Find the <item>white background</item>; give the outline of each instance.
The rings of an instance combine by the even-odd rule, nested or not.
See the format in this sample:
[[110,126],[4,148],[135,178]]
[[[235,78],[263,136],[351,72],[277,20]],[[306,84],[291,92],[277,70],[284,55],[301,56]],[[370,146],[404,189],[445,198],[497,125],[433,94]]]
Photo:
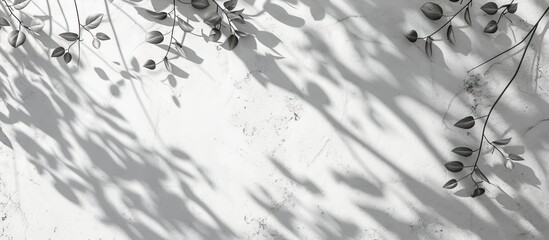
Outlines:
[[[287,0],[240,0],[238,8],[245,8],[249,23],[240,27],[253,36],[242,38],[235,51],[227,51],[218,43],[207,42],[204,37],[211,29],[200,20],[215,8],[195,12],[189,5],[179,4],[178,10],[196,29],[185,37],[187,59],[173,58],[173,74],[160,65],[154,72],[141,67],[147,59],[161,60],[167,45],[155,46],[144,41],[146,32],[153,30],[169,32],[171,20],[155,21],[144,10],[170,11],[170,1],[122,1],[78,0],[82,17],[104,12],[106,18],[98,29],[112,37],[98,50],[92,48],[90,35],[84,33],[79,67],[49,57],[53,48],[69,44],[56,35],[78,29],[72,0],[36,1],[24,9],[23,21],[30,22],[30,15],[45,19],[46,27],[38,36],[28,36],[27,43],[15,50],[6,43],[10,27],[0,29],[1,128],[0,161],[0,239],[441,239],[549,239],[549,189],[547,180],[549,145],[549,119],[547,20],[542,21],[519,75],[494,112],[486,134],[493,140],[513,137],[506,151],[521,154],[526,160],[516,164],[513,171],[505,169],[503,158],[486,147],[479,164],[494,185],[486,185],[486,195],[473,199],[470,179],[465,179],[454,191],[441,188],[448,179],[462,177],[465,173],[450,173],[443,167],[446,162],[459,160],[471,165],[474,160],[451,153],[456,146],[478,147],[482,120],[471,130],[456,129],[452,123],[467,115],[483,116],[514,72],[521,54],[517,50],[467,75],[467,70],[521,40],[549,3],[545,1],[521,1],[511,24],[504,18],[497,34],[482,34],[484,24],[498,16],[486,16],[479,8],[485,1],[474,1],[472,12],[473,27],[467,27],[460,14],[453,22],[458,45],[436,40],[432,61],[423,54],[423,42],[409,43],[402,33],[415,28],[422,36],[433,31],[444,22],[427,20],[419,10],[424,0]],[[436,0],[449,15],[459,9],[458,3]],[[444,40],[444,30],[434,38]],[[182,32],[177,30],[175,37],[181,40]]]

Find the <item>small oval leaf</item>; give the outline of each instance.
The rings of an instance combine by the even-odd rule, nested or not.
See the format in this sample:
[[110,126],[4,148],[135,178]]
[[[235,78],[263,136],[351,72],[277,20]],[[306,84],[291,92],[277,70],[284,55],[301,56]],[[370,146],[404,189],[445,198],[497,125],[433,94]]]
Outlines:
[[5,18],[4,17],[0,17],[0,27],[3,26],[10,26],[10,25],[9,21]]
[[163,61],[166,68],[169,72],[172,72],[172,68],[171,63],[170,63],[168,58],[166,57],[164,57]]
[[95,38],[94,38],[92,42],[92,46],[93,44],[94,48],[99,49],[101,45],[101,43],[99,39]]
[[178,17],[178,26],[185,32],[190,32],[194,30],[194,26],[193,28],[189,23],[186,22],[182,19]]
[[463,163],[462,163],[458,161],[453,161],[445,164],[445,166],[449,171],[454,172],[460,172],[464,167]]
[[15,9],[20,10],[26,7],[31,1],[32,0],[15,0],[12,5]]
[[235,48],[238,44],[238,40],[239,41],[237,36],[233,34],[228,37],[226,41],[227,41],[228,45],[227,45],[229,50],[231,50]]
[[221,36],[221,31],[219,29],[215,28],[213,28],[210,32],[208,39],[211,41],[215,42],[219,40]]
[[491,143],[498,145],[507,145],[509,142],[510,144],[510,142],[512,138],[505,138],[507,139],[496,140],[498,141],[494,141]]
[[65,63],[67,63],[71,62],[72,58],[72,54],[68,52],[63,55],[63,60],[64,58]]
[[154,18],[159,20],[163,20],[167,18],[168,14],[165,12],[157,12],[149,10],[146,10],[146,12]]
[[454,188],[458,185],[458,181],[456,179],[452,179],[450,180],[444,184],[443,188],[449,189],[453,189]]
[[61,47],[58,47],[54,49],[51,55],[51,57],[58,57],[63,56],[63,55],[65,52],[65,48]]
[[474,171],[477,176],[484,181],[488,183],[490,183],[490,181],[488,179],[483,173],[480,169],[481,168],[476,167]]
[[103,41],[110,40],[110,37],[106,34],[101,32],[97,32],[99,33],[96,33],[96,38]]
[[13,30],[15,31],[10,32],[8,36],[8,40],[9,44],[13,47],[16,48],[22,45],[26,40],[26,35],[22,32],[17,30]]
[[477,188],[472,192],[474,193],[470,196],[474,198],[482,195],[485,193],[485,189],[483,188]]
[[423,12],[426,17],[432,20],[436,20],[440,19],[443,15],[443,11],[441,7],[437,4],[432,2],[427,2],[421,7],[421,11]]
[[498,5],[496,3],[492,2],[487,2],[489,3],[484,4],[481,8],[484,12],[490,15],[493,15],[497,13],[498,9]]
[[509,159],[510,159],[514,161],[522,161],[525,159],[520,156],[516,154],[511,153],[508,155]]
[[473,152],[473,150],[467,147],[459,147],[455,148],[451,151],[457,154],[462,156],[467,157],[471,156]]
[[33,32],[38,32],[42,30],[45,24],[44,23],[41,19],[37,18],[34,18],[31,22],[31,23],[29,27]]
[[473,127],[475,125],[475,121],[474,117],[470,116],[469,116],[460,120],[453,125],[459,128],[465,129],[469,129]]
[[224,7],[228,10],[231,11],[235,8],[237,4],[237,0],[230,0],[223,3]]
[[416,42],[418,38],[418,35],[416,31],[414,30],[413,30],[409,31],[409,32],[405,34],[405,37],[411,42]]
[[467,7],[464,13],[464,19],[467,24],[471,26],[472,24],[470,13],[469,7]]
[[433,41],[431,37],[427,37],[425,44],[425,50],[426,54],[430,60],[432,57],[432,43]]
[[205,23],[211,26],[215,26],[222,22],[222,18],[221,16],[217,14],[214,14],[208,17],[204,20]]
[[208,0],[192,0],[191,3],[192,6],[197,9],[204,9],[208,7],[210,6],[208,5],[210,5]]
[[154,60],[148,59],[150,60],[147,60],[143,66],[144,67],[148,69],[153,70],[156,68],[156,64]]
[[453,44],[457,43],[456,42],[454,33],[453,28],[453,26],[451,25],[449,25],[447,31],[447,39]]
[[102,20],[104,15],[102,14],[94,14],[96,15],[92,15],[86,18],[85,24],[84,28],[85,27],[89,29],[93,29],[97,28],[100,24]]
[[146,34],[146,41],[153,44],[158,44],[164,41],[164,37],[162,33],[158,31],[151,31]]
[[495,20],[491,20],[486,26],[484,30],[485,33],[495,33],[498,29],[498,25],[496,21]]
[[514,4],[509,4],[511,5],[507,6],[507,11],[512,14],[513,14],[517,11],[518,5],[518,3],[512,3]]
[[78,34],[71,32],[65,32],[58,35],[68,41],[75,41],[79,39],[79,38]]

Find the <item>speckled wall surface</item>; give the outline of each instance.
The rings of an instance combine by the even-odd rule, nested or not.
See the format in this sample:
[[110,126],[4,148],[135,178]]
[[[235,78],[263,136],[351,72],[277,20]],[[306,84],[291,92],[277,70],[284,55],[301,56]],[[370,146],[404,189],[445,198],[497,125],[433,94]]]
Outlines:
[[[468,196],[472,190],[466,183],[453,190],[441,189],[447,180],[461,175],[448,172],[443,164],[452,160],[473,161],[450,152],[456,145],[477,146],[480,129],[460,130],[451,125],[466,115],[483,116],[513,73],[520,54],[506,56],[467,75],[466,70],[521,40],[549,3],[545,1],[520,1],[517,13],[494,36],[482,33],[484,24],[494,17],[485,15],[478,9],[484,1],[475,1],[471,28],[459,16],[454,23],[457,45],[437,40],[432,61],[425,56],[422,43],[409,43],[402,34],[411,28],[426,33],[441,25],[426,19],[419,10],[424,0],[286,0],[242,0],[238,3],[251,17],[243,29],[254,36],[243,38],[233,52],[205,40],[209,29],[200,19],[207,11],[196,12],[183,3],[178,8],[196,27],[185,39],[187,59],[173,59],[173,73],[160,68],[152,72],[142,67],[146,59],[162,55],[165,48],[146,43],[143,38],[148,30],[168,31],[169,21],[151,22],[143,9],[168,9],[170,1],[79,0],[82,16],[103,12],[106,18],[99,29],[112,37],[97,50],[85,42],[79,68],[48,56],[63,41],[57,34],[77,27],[71,1],[33,1],[26,13],[38,16],[53,15],[40,35],[28,38],[25,45],[15,50],[6,44],[7,30],[0,30],[0,76],[1,82],[0,127],[2,131],[0,150],[0,239],[331,239],[549,239],[549,163],[549,100],[547,19],[543,20],[517,79],[498,105],[487,131],[495,138],[513,137],[508,149],[526,158],[511,171],[505,168],[503,159],[486,148],[480,163],[493,185],[486,185],[486,195],[473,199]],[[459,8],[456,3],[435,0],[450,12]]]

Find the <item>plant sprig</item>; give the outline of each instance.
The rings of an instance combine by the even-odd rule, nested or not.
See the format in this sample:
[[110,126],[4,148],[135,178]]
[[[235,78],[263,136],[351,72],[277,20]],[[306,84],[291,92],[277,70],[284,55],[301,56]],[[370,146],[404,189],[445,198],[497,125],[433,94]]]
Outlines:
[[[237,4],[238,0],[229,0],[224,2],[222,6],[214,0],[192,0],[190,3],[179,0],[182,4],[190,4],[196,9],[207,9],[210,5],[210,1],[214,3],[216,10],[206,15],[204,22],[212,27],[208,37],[208,41],[216,42],[221,38],[224,16],[226,20],[229,27],[229,35],[225,41],[229,50],[234,49],[238,44],[239,40],[239,36],[243,36],[247,34],[239,30],[234,26],[234,21],[240,22],[244,22],[243,14],[243,9],[239,10],[234,10]],[[148,69],[154,70],[159,63],[164,62],[167,70],[172,71],[171,63],[169,62],[168,55],[173,45],[178,51],[182,57],[186,57],[182,42],[177,41],[174,37],[175,27],[176,23],[180,27],[184,35],[193,31],[194,27],[184,20],[177,16],[176,1],[172,1],[172,10],[169,12],[158,12],[146,10],[152,17],[158,20],[164,20],[169,16],[173,16],[173,21],[171,25],[171,30],[165,34],[157,30],[150,31],[146,34],[145,39],[148,43],[155,44],[161,44],[165,39],[164,35],[170,35],[170,39],[167,50],[163,58],[158,62],[152,59],[148,59],[143,66]],[[223,16],[219,14],[220,10]]]
[[[18,24],[17,28],[13,26],[13,30],[9,33],[8,38],[8,42],[12,47],[16,48],[22,45],[26,42],[26,34],[22,31],[25,30],[31,33],[37,33],[41,31],[44,26],[44,22],[38,18],[33,18],[30,25],[25,24],[14,12],[14,9],[20,11],[26,7],[32,0],[15,0],[11,5],[5,0],[0,1],[8,10],[9,16],[16,20]],[[0,28],[11,25],[7,19],[0,17]]]
[[[549,10],[549,7],[547,7],[536,23],[521,41],[508,49],[498,54],[469,71],[471,71],[483,65],[508,52],[527,40],[526,46],[523,51],[519,62],[513,75],[507,83],[494,102],[491,106],[485,118],[479,143],[478,150],[471,172],[458,180],[454,179],[449,180],[443,187],[449,189],[455,188],[458,184],[458,182],[468,176],[470,176],[475,186],[472,197],[476,197],[482,195],[485,191],[473,177],[474,172],[477,176],[484,181],[490,183],[488,179],[480,169],[478,164],[481,156],[481,150],[485,141],[501,154],[506,159],[505,166],[509,169],[513,169],[514,163],[516,161],[523,161],[524,159],[520,155],[513,153],[508,153],[507,155],[495,145],[507,145],[511,140],[511,138],[503,139],[495,141],[490,141],[486,135],[486,131],[491,115],[499,102],[516,78],[524,61],[527,51],[530,46],[540,22],[545,16]],[[456,122],[455,126],[464,129],[471,129],[475,124],[475,120],[481,119],[468,116]],[[460,161],[452,161],[445,165],[448,170],[452,172],[460,172],[464,167]],[[462,151],[454,152],[465,157],[471,156],[473,151],[464,151],[463,152],[464,147],[459,147]]]
[[68,64],[72,61],[73,57],[70,51],[71,47],[78,43],[78,49],[77,64],[78,66],[80,61],[81,43],[84,40],[81,35],[82,35],[82,28],[91,35],[93,39],[91,44],[97,49],[99,49],[101,45],[101,41],[106,41],[111,39],[107,34],[100,32],[93,34],[92,29],[95,29],[100,26],[104,16],[103,14],[96,14],[88,16],[85,21],[85,25],[81,23],[80,14],[78,7],[77,1],[73,0],[75,10],[77,19],[78,29],[77,33],[68,31],[63,33],[59,34],[59,36],[70,43],[66,48],[61,46],[55,48],[52,52],[51,57],[63,57],[64,62]]

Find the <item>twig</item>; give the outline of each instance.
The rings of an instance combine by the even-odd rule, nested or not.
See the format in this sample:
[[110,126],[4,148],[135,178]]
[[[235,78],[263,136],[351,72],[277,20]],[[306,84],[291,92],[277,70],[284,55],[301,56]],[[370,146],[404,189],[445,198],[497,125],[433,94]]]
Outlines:
[[[505,87],[499,95],[491,107],[487,115],[486,114],[486,119],[483,126],[481,138],[479,146],[479,149],[483,149],[482,148],[484,141],[486,129],[491,115],[497,104],[513,82],[516,78],[525,58],[528,49],[533,39],[538,26],[540,22],[549,10],[548,6],[546,9],[529,33],[525,38],[526,39],[529,35],[529,39],[525,48],[523,51],[522,56],[514,74]],[[474,165],[474,170],[478,166],[478,162],[480,158],[481,151],[479,151],[476,158]],[[498,56],[500,55],[502,54],[498,54]],[[511,47],[514,48],[515,46]]]
[[420,39],[425,39],[430,37],[437,33],[450,23],[459,13],[471,5],[473,0],[469,0],[469,2],[464,5],[460,10],[453,14],[449,20],[438,29],[429,35],[425,37],[417,38]]

